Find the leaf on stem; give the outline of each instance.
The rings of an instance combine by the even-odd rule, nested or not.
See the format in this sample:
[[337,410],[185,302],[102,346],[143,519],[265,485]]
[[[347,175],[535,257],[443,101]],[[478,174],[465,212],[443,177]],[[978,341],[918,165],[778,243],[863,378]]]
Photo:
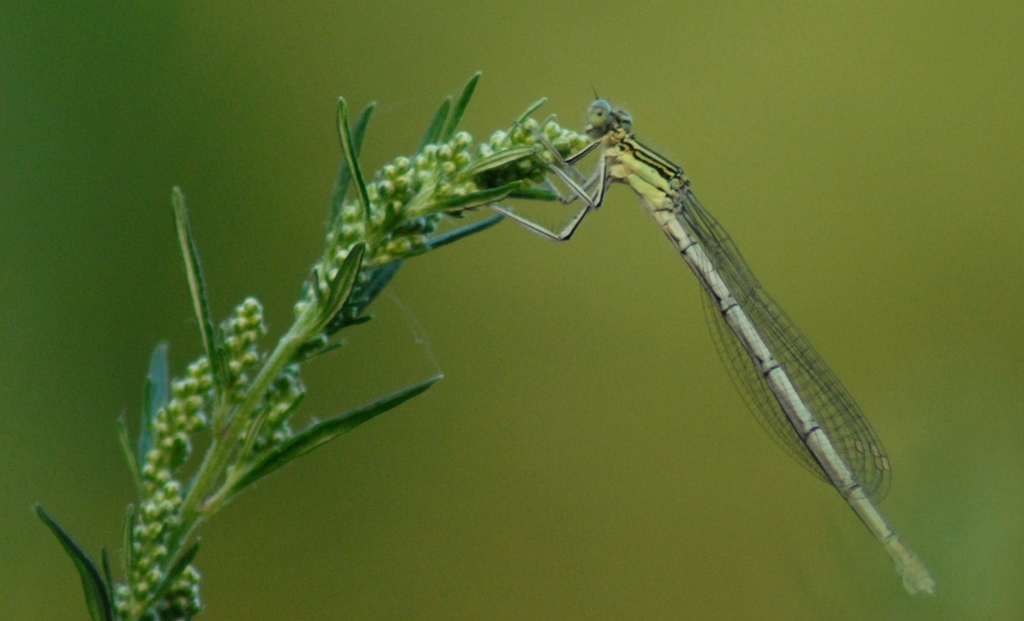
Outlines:
[[334,319],[324,328],[325,334],[329,337],[344,328],[364,323],[370,320],[370,316],[359,315],[387,285],[403,264],[403,260],[398,260],[368,269],[365,273],[369,278],[368,282],[353,289],[352,294],[345,304],[348,308],[348,312],[336,315]]
[[[369,232],[370,216],[370,202],[368,193],[358,161],[358,153],[355,148],[353,136],[349,126],[347,101],[340,96],[338,105],[337,120],[339,136],[343,152],[351,177],[356,183],[358,198],[362,211],[365,230]],[[369,114],[364,111],[368,122]]]
[[198,255],[188,218],[183,195],[179,187],[172,189],[172,200],[177,231],[184,262],[195,313],[202,335],[203,344],[211,368],[217,400],[228,385],[226,370],[222,358],[222,352],[213,323]]
[[[341,310],[351,295],[366,247],[365,242],[356,242],[349,251],[344,261],[329,284],[329,292],[322,302],[315,329],[312,333],[317,334],[324,330]],[[319,283],[314,283],[314,287],[319,287]]]
[[544,97],[535,102],[528,107],[520,117],[516,120],[516,124],[521,124],[547,101],[547,97]]
[[524,146],[507,149],[480,159],[467,168],[463,173],[469,176],[474,176],[506,165],[524,158],[532,156],[537,153],[537,147]]
[[139,463],[136,457],[124,418],[120,416],[115,423],[119,443],[130,471],[131,476],[135,485],[137,493],[141,499],[144,492],[142,478]]
[[505,217],[501,214],[495,214],[476,222],[428,239],[427,247],[427,251],[431,251],[487,229],[499,223]]
[[533,187],[525,187],[510,194],[508,198],[519,199],[537,200],[550,201],[557,201],[561,198],[556,193],[545,189]]
[[105,546],[101,548],[101,566],[103,571],[104,581],[106,588],[107,597],[110,602],[114,602],[114,596],[113,587],[114,583],[110,566],[109,556]]
[[97,567],[90,557],[74,540],[40,505],[36,505],[36,512],[39,517],[57,538],[64,550],[73,561],[80,576],[89,612],[93,621],[112,621],[113,617],[111,601],[108,595],[108,589]]
[[464,87],[451,111],[444,128],[439,138],[439,142],[449,142],[457,130],[458,125],[473,95],[477,83],[482,73],[478,71],[471,78]]
[[447,119],[451,105],[451,98],[449,95],[442,103],[432,119],[425,133],[418,149],[417,153],[421,152],[427,145],[437,143],[441,135]]
[[469,209],[502,200],[523,187],[524,181],[514,181],[498,187],[482,190],[433,202],[425,209],[423,213],[434,213],[458,208],[463,209]]
[[135,513],[135,504],[129,503],[126,509],[122,527],[122,561],[124,565],[125,576],[130,572],[134,564],[133,555],[133,533]]
[[[340,216],[351,178],[351,174],[347,158],[343,155],[339,164],[338,175],[331,197],[331,215],[330,220],[332,229]],[[364,137],[371,116],[376,106],[376,102],[371,102],[364,109],[358,118],[352,130],[352,145],[354,154],[358,157],[360,155]]]
[[276,448],[270,451],[246,470],[235,480],[231,482],[225,496],[230,497],[249,485],[262,478],[293,460],[304,455],[377,416],[424,392],[442,377],[438,376],[406,388],[380,399],[327,420],[311,425]]
[[169,588],[180,576],[195,558],[199,550],[200,540],[196,539],[184,553],[180,555],[172,566],[167,571],[164,577],[154,591],[151,597],[151,601],[157,602]]
[[169,376],[167,356],[168,352],[168,344],[164,342],[158,344],[152,353],[144,389],[144,407],[140,423],[140,434],[137,459],[139,463],[143,463],[146,455],[152,447],[151,426],[156,417],[158,411],[166,405],[169,398]]

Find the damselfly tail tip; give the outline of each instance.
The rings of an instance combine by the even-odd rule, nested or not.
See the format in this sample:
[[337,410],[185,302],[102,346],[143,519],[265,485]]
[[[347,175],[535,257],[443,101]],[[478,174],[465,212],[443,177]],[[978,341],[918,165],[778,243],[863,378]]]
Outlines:
[[908,562],[897,568],[901,575],[904,586],[911,595],[935,595],[936,581],[924,565],[918,558],[915,557]]

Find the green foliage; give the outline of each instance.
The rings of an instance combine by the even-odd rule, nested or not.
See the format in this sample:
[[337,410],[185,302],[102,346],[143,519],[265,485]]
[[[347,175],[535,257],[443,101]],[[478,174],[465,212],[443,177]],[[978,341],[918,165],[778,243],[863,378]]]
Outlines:
[[88,610],[93,621],[110,621],[114,618],[112,610],[108,587],[95,564],[89,556],[81,547],[41,506],[37,504],[36,511],[38,516],[57,538],[79,572]]
[[[143,402],[134,443],[124,419],[117,422],[117,435],[140,497],[125,512],[121,558],[124,581],[115,584],[105,550],[102,559],[103,572],[42,507],[36,510],[72,559],[80,575],[92,619],[190,619],[201,610],[198,588],[200,576],[193,564],[199,549],[196,528],[247,487],[299,457],[429,389],[440,377],[419,383],[355,409],[292,432],[291,421],[307,393],[299,372],[304,361],[338,348],[337,332],[371,319],[364,313],[406,260],[487,229],[502,219],[498,214],[435,236],[444,215],[457,217],[513,196],[552,201],[554,194],[531,186],[543,178],[550,155],[535,143],[536,122],[527,118],[544,100],[531,107],[509,131],[497,131],[488,142],[474,148],[471,135],[457,130],[481,74],[470,79],[454,103],[447,97],[431,121],[417,154],[389,162],[367,182],[358,159],[374,104],[368,105],[350,128],[347,101],[339,99],[337,124],[343,157],[330,199],[330,216],[323,254],[313,267],[294,308],[294,323],[271,349],[260,346],[266,333],[261,303],[248,297],[218,326],[212,318],[198,252],[181,189],[173,188],[172,203],[176,230],[204,355],[187,366],[184,376],[171,380],[165,343],[154,348],[144,386]],[[586,138],[548,123],[544,127],[546,138],[566,153],[586,143]],[[194,440],[201,437],[207,452],[193,456]],[[355,200],[347,199],[348,190],[354,186]]]

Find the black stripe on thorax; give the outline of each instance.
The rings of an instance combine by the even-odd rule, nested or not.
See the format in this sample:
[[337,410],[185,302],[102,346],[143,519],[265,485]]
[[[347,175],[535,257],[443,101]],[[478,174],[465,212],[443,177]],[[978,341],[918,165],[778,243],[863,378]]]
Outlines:
[[683,177],[683,172],[681,168],[662,156],[637,141],[631,135],[623,139],[619,144],[620,148],[642,163],[657,171],[666,181],[671,181],[674,177]]

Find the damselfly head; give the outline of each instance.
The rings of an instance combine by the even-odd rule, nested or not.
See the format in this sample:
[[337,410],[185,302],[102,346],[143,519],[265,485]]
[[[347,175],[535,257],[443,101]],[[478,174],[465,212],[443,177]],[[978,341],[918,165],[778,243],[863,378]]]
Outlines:
[[631,124],[631,116],[623,110],[614,110],[608,101],[601,99],[596,99],[591,105],[588,112],[588,123],[584,130],[590,137],[596,139],[611,131],[622,128],[630,132]]

